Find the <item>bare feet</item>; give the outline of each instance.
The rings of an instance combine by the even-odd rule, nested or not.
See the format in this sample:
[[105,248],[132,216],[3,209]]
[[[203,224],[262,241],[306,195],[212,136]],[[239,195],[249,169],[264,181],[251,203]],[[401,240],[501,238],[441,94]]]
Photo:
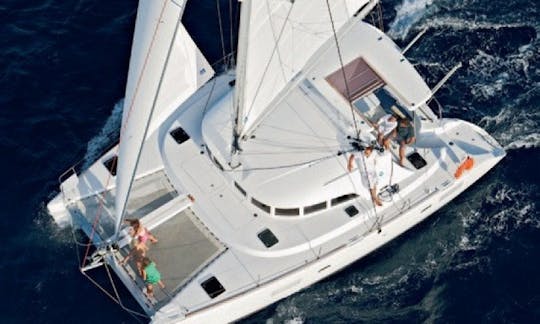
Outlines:
[[375,205],[380,206],[382,206],[382,203],[380,199],[379,198],[375,198],[374,200],[373,198],[373,203],[374,201]]

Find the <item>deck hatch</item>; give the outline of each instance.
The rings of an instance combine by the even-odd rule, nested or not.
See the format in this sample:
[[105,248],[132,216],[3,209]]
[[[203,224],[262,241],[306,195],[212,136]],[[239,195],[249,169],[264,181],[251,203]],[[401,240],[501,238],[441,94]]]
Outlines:
[[267,228],[257,234],[258,237],[267,248],[269,248],[278,243],[279,241],[275,235]]
[[176,142],[176,143],[181,144],[191,138],[190,137],[181,127],[178,127],[170,132],[170,134]]
[[358,209],[353,205],[346,207],[345,210],[345,211],[349,217],[353,217],[359,213]]
[[415,152],[408,155],[407,158],[410,162],[416,169],[420,169],[427,165],[427,163],[423,157],[417,152]]
[[201,283],[201,286],[212,299],[218,296],[223,293],[225,289],[215,276],[212,276],[212,277],[208,279]]
[[114,156],[110,158],[103,162],[104,167],[105,166],[112,176],[116,176],[117,172],[118,157],[115,154]]
[[[326,77],[327,82],[342,95],[350,101],[352,101],[363,96],[368,93],[384,85],[384,82],[363,58],[357,58],[343,67],[343,71],[341,68]],[[344,73],[346,78],[346,82],[344,82]]]

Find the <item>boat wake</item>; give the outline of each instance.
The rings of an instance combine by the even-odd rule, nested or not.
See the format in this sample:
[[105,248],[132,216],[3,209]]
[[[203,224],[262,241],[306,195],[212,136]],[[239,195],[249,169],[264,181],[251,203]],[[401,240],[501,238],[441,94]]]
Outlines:
[[88,168],[97,158],[103,154],[105,150],[118,141],[123,109],[124,99],[121,99],[115,104],[110,116],[109,116],[99,134],[90,140],[87,145],[87,149],[83,161],[83,169]]
[[395,39],[404,39],[408,34],[413,25],[419,21],[423,17],[426,12],[428,7],[433,3],[433,0],[405,0],[395,8],[396,12],[396,17],[393,22],[390,23],[390,28],[388,32],[389,36]]

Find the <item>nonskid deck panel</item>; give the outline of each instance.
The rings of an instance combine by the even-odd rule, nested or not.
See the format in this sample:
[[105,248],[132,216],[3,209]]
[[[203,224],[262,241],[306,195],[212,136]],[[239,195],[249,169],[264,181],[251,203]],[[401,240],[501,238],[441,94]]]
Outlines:
[[[163,169],[135,180],[129,202],[126,211],[126,218],[141,218],[165,204],[178,196],[177,192],[172,186],[168,180]],[[95,229],[97,234],[102,240],[109,238],[114,234],[115,224],[115,212],[114,208],[115,198],[115,188],[76,201],[67,206],[71,214],[77,216],[77,223],[85,230],[86,225],[92,226],[98,216],[99,218]]]
[[[194,274],[205,267],[226,250],[226,247],[217,240],[199,221],[191,209],[186,208],[152,230],[152,234],[159,240],[156,244],[149,243],[148,257],[155,262],[166,288],[162,289],[155,285],[153,306],[156,310],[171,300],[182,288],[184,284],[190,280]],[[142,278],[138,275],[135,263],[131,260],[126,267],[136,286],[142,291],[145,287]],[[130,252],[130,247],[126,246],[120,252],[122,258]]]

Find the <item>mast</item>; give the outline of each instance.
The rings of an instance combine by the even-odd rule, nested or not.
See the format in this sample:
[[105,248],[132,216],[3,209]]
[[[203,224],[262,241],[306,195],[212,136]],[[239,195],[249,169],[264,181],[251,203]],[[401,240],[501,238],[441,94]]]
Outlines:
[[[234,102],[234,112],[233,121],[234,125],[233,132],[233,145],[231,149],[231,154],[234,161],[234,156],[238,154],[240,150],[240,135],[243,129],[245,123],[244,114],[244,85],[246,78],[246,67],[248,50],[247,49],[247,43],[249,36],[249,29],[252,4],[252,0],[239,0],[241,3],[241,12],[238,39],[238,46],[236,71],[237,79],[235,83]],[[232,161],[233,166],[236,162]]]

